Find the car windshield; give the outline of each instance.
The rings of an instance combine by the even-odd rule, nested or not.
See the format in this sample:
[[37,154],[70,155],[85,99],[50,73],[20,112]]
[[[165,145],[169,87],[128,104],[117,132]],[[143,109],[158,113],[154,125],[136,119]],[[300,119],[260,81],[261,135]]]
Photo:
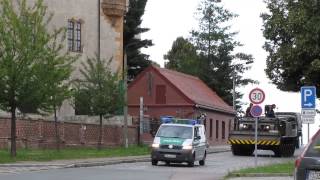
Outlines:
[[319,132],[313,141],[310,145],[307,151],[306,152],[306,156],[313,157],[320,157],[320,134]]
[[159,137],[176,138],[191,139],[192,137],[192,127],[178,126],[161,126],[156,136]]

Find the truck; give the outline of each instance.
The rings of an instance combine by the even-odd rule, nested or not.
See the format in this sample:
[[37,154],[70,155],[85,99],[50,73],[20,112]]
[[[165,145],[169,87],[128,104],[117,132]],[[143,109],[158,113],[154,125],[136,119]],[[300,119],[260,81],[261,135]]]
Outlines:
[[[290,112],[277,112],[274,117],[258,117],[258,131],[257,148],[264,150],[269,150],[273,151],[276,157],[289,157],[293,156],[295,150],[300,144],[300,140],[302,140],[302,128],[301,117],[300,113]],[[235,118],[234,129],[230,131],[229,136],[228,142],[231,146],[232,153],[235,155],[246,156],[252,155],[255,149],[255,118],[251,117],[244,117],[240,118]]]

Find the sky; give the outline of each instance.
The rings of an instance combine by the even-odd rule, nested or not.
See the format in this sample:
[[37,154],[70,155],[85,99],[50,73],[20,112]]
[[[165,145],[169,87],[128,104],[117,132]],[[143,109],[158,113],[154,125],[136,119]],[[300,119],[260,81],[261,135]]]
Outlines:
[[[239,16],[230,22],[232,31],[238,32],[236,39],[244,45],[240,48],[236,49],[236,51],[252,54],[254,58],[252,69],[243,75],[260,82],[256,85],[250,85],[243,87],[237,87],[237,90],[244,94],[242,102],[249,104],[249,93],[251,89],[258,87],[262,89],[266,95],[265,101],[262,103],[262,107],[267,104],[276,104],[276,111],[280,111],[301,112],[301,101],[299,92],[284,92],[277,89],[275,85],[271,84],[265,73],[267,53],[262,47],[265,41],[262,32],[262,20],[259,15],[264,12],[268,12],[265,3],[261,0],[222,0],[224,7]],[[198,22],[195,16],[196,10],[201,0],[148,0],[143,18],[142,27],[150,28],[150,31],[141,35],[141,39],[152,39],[154,46],[144,49],[143,52],[150,55],[150,59],[158,63],[163,67],[164,63],[163,55],[167,53],[171,48],[173,42],[177,37],[182,36],[186,38],[190,36],[190,31],[198,27]],[[315,124],[310,125],[310,137],[319,127],[319,118],[317,115]],[[307,125],[303,125],[304,132],[307,132]],[[320,106],[318,101],[317,107]]]

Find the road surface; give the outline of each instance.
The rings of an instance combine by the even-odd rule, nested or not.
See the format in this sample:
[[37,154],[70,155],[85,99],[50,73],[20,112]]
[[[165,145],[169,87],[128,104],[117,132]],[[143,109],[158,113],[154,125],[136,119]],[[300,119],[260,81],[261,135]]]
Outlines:
[[[196,163],[195,167],[189,167],[185,164],[171,164],[168,166],[160,162],[158,166],[152,166],[150,162],[128,163],[104,166],[97,167],[81,168],[54,169],[46,170],[20,171],[4,174],[0,174],[0,180],[79,180],[196,180],[213,180],[220,179],[230,171],[247,167],[251,167],[254,166],[254,156],[233,156],[231,152],[225,152],[221,153],[208,154],[205,166],[200,166]],[[284,162],[294,158],[279,158],[273,157],[273,153],[270,151],[259,151],[258,164],[259,165]]]

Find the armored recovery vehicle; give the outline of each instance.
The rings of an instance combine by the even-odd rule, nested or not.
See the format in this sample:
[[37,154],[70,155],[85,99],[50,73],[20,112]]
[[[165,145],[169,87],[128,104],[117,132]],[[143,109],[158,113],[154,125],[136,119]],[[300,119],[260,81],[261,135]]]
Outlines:
[[[265,150],[272,150],[277,157],[288,157],[293,156],[296,147],[299,147],[302,127],[300,114],[291,112],[280,112],[275,114],[275,117],[260,117],[258,121],[258,133],[257,148]],[[229,135],[228,143],[231,144],[232,153],[235,155],[250,155],[254,152],[255,144],[255,119],[251,117],[243,117],[235,120],[235,125],[234,130],[231,131]]]

